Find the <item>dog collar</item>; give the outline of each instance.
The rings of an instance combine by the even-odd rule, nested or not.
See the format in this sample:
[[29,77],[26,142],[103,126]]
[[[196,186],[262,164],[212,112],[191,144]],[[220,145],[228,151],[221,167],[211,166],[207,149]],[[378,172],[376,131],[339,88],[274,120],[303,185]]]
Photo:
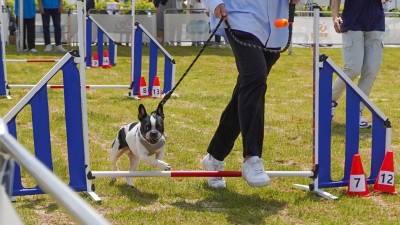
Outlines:
[[140,134],[140,143],[148,150],[150,154],[154,154],[156,150],[160,148],[165,145],[166,141],[165,142],[165,138],[163,135],[156,144],[152,144],[148,143]]

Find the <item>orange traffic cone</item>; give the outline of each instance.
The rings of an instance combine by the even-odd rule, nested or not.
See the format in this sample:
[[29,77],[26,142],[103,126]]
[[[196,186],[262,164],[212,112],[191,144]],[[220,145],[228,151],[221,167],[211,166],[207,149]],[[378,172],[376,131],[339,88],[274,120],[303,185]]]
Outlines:
[[97,68],[99,66],[98,53],[96,52],[93,53],[92,63],[91,67],[93,68]]
[[144,77],[142,76],[141,75],[140,81],[139,94],[139,98],[148,97],[149,94],[148,91],[147,85]]
[[366,197],[368,197],[370,193],[368,187],[366,180],[366,178],[362,164],[360,155],[356,153],[353,157],[352,165],[351,170],[347,192],[348,195],[356,195]]
[[392,194],[396,194],[395,189],[395,181],[394,168],[393,151],[387,151],[379,173],[373,188],[374,191],[379,192],[383,192]]
[[104,50],[103,55],[103,59],[102,68],[111,68],[112,66],[111,67],[108,54],[108,50]]
[[161,96],[161,89],[159,80],[158,76],[155,76],[154,78],[152,90],[152,97],[155,98],[160,98]]

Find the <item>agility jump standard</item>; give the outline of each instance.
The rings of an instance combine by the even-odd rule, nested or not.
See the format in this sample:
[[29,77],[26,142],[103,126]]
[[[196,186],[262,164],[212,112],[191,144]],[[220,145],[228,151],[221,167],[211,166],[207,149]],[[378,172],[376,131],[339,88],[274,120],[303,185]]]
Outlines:
[[117,49],[116,42],[110,34],[97,22],[90,16],[89,15],[86,19],[86,31],[87,29],[86,36],[86,66],[91,68],[92,64],[91,58],[92,54],[92,23],[93,25],[94,23],[97,28],[97,50],[98,54],[99,66],[103,66],[103,55],[104,45],[103,47],[104,39],[104,35],[108,38],[108,42],[109,46],[108,45],[109,57],[109,62],[111,66],[115,66],[116,64]]
[[[134,45],[132,46],[134,54],[132,58],[133,63],[130,84],[122,85],[86,85],[86,89],[131,89],[128,96],[136,99],[139,92],[140,82],[133,82],[136,81],[140,81],[142,74],[142,67],[143,47],[142,45],[143,35],[147,35],[150,40],[150,47],[148,81],[148,87],[149,93],[152,93],[153,85],[155,76],[161,76],[157,74],[158,60],[158,51],[160,50],[164,56],[164,80],[162,94],[164,94],[171,90],[174,82],[176,67],[175,61],[171,55],[159,44],[143,26],[137,23],[134,29],[135,40],[134,38]],[[12,59],[8,60],[3,60],[0,64],[0,96],[7,95],[9,99],[8,88],[24,88],[29,89],[34,87],[36,85],[24,84],[7,84],[7,78],[5,68],[3,70],[3,61],[10,62],[30,62],[34,63],[47,62],[58,62],[59,59]],[[91,26],[92,22],[98,26],[98,32],[99,44],[101,37],[105,34],[109,39],[110,44],[109,49],[114,49],[111,45],[115,46],[113,41],[108,33],[104,31],[102,27],[90,17],[87,19],[87,23]],[[91,32],[87,32],[86,59],[86,66],[91,66],[91,40]],[[47,85],[47,89],[62,89],[64,85]],[[5,54],[0,54],[0,60],[5,56]],[[110,53],[110,61],[114,62]],[[100,58],[98,62],[103,62]],[[102,50],[98,52],[102,54]],[[97,46],[100,47],[101,43]]]
[[[271,176],[304,177],[312,178],[310,185],[294,185],[298,187],[311,191],[320,196],[330,199],[338,198],[320,189],[323,188],[338,187],[348,185],[350,170],[350,159],[354,153],[358,152],[359,142],[359,132],[358,123],[359,103],[363,102],[372,114],[372,123],[371,176],[367,179],[367,183],[374,183],[386,151],[390,148],[391,134],[391,129],[389,120],[347,76],[328,58],[324,56],[319,57],[318,40],[314,48],[314,103],[313,118],[314,129],[313,138],[314,142],[312,154],[313,160],[311,171],[267,171]],[[37,157],[51,169],[53,166],[51,152],[50,126],[46,87],[47,82],[58,70],[62,69],[65,83],[64,95],[65,101],[65,111],[70,181],[70,186],[77,191],[87,191],[94,200],[100,200],[94,192],[94,185],[90,184],[90,179],[104,177],[148,176],[171,177],[199,177],[220,176],[241,177],[241,171],[164,171],[159,172],[143,171],[135,172],[125,171],[91,171],[89,164],[89,154],[87,146],[87,135],[86,102],[84,76],[84,70],[79,74],[69,52],[35,87],[31,89],[28,93],[5,117],[11,134],[16,135],[16,116],[27,104],[31,104],[32,114],[33,135]],[[343,179],[336,181],[331,179],[331,98],[331,88],[333,72],[337,74],[345,83],[347,87],[346,110],[346,154]],[[15,175],[13,195],[39,194],[43,192],[38,188],[23,188],[20,177]],[[319,23],[314,23],[317,28]]]
[[[68,149],[69,175],[70,180],[69,186],[76,191],[87,191],[95,200],[97,195],[91,191],[90,182],[85,178],[86,171],[89,167],[85,154],[85,141],[84,118],[82,111],[81,98],[82,100],[80,75],[73,56],[77,57],[79,52],[75,51],[66,54],[21,100],[18,104],[14,106],[8,114],[4,117],[4,121],[7,123],[10,134],[17,138],[17,122],[18,114],[29,104],[31,107],[33,136],[36,157],[42,162],[52,171],[53,167],[51,149],[50,126],[49,111],[46,84],[50,79],[56,75],[60,69],[63,73],[65,106],[66,128],[67,145]],[[44,192],[38,187],[25,188],[22,184],[20,168],[17,164],[15,168],[13,190],[13,196],[26,195],[41,194]]]
[[[84,49],[81,47],[79,52],[75,50],[68,53],[21,99],[3,119],[7,122],[9,133],[17,139],[17,121],[19,113],[28,105],[30,105],[32,118],[32,128],[33,134],[34,152],[37,158],[51,170],[53,170],[53,163],[52,159],[50,125],[49,105],[46,85],[61,69],[63,75],[64,91],[65,131],[66,129],[69,181],[69,186],[76,191],[85,191],[94,201],[100,201],[100,199],[94,192],[91,182],[86,178],[86,174],[90,171],[88,147],[88,132],[86,102],[85,73]],[[25,187],[22,183],[22,179],[19,165],[16,165],[14,175],[13,196],[41,194],[45,192],[38,187]],[[78,30],[79,42],[83,47],[83,20],[78,20]],[[77,0],[78,10],[78,16],[83,17],[82,2]],[[80,70],[77,69],[77,63],[80,63]]]
[[[322,197],[333,200],[338,198],[320,188],[327,188],[348,186],[351,166],[351,160],[354,154],[358,153],[359,145],[359,134],[358,119],[361,101],[371,111],[373,124],[372,133],[371,166],[370,171],[370,175],[367,179],[368,184],[374,183],[378,174],[384,158],[385,152],[390,149],[391,139],[391,127],[389,119],[379,109],[347,76],[344,72],[327,57],[323,55],[319,56],[319,42],[318,38],[319,22],[319,11],[317,8],[314,12],[314,25],[313,72],[314,76],[313,97],[313,163],[311,171],[265,171],[272,177],[306,177],[311,178],[311,183],[307,185],[295,184],[294,187],[313,192]],[[346,101],[346,134],[345,147],[346,153],[344,167],[344,175],[342,179],[338,180],[332,180],[331,175],[331,132],[332,120],[331,115],[332,85],[333,73],[337,73],[339,77],[345,83],[347,88]],[[148,171],[90,171],[87,175],[88,179],[104,177],[241,177],[241,171],[162,171],[158,172]]]

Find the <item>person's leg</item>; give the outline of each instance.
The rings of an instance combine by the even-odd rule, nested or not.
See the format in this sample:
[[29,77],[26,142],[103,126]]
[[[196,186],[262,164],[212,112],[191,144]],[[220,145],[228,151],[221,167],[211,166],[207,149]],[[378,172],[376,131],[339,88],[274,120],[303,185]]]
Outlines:
[[215,41],[216,43],[220,43],[221,41],[221,36],[219,35],[215,35]]
[[[237,103],[240,128],[243,141],[243,160],[242,176],[245,181],[251,186],[257,187],[261,186],[270,185],[271,181],[264,168],[261,158],[263,148],[264,134],[265,93],[267,89],[267,77],[272,67],[280,57],[279,53],[264,52],[260,49],[244,46],[238,43],[228,34],[227,36],[235,56],[237,67],[240,74],[237,87],[238,97]],[[233,34],[242,41],[246,43],[262,46],[262,44],[255,36],[240,32],[236,32]]]
[[54,28],[55,44],[57,46],[61,45],[61,15],[58,11],[57,9],[52,9],[51,14],[51,16]]
[[[263,53],[261,50],[244,46],[234,41],[228,32],[228,39],[232,44],[232,49],[234,53],[239,74],[236,86],[230,101],[222,114],[218,128],[211,141],[207,151],[216,159],[222,161],[230,152],[238,135],[242,132],[243,142],[243,156],[261,156],[264,133],[264,99],[266,88],[266,78],[270,68],[279,58],[279,54]],[[237,38],[245,42],[258,45],[261,44],[257,38],[240,32],[236,34]]]
[[222,162],[226,156],[230,153],[234,145],[234,143],[240,133],[240,128],[238,114],[238,96],[237,85],[234,89],[231,99],[224,110],[220,118],[220,121],[216,131],[208,147],[207,152],[216,159]]
[[[364,32],[364,61],[362,66],[360,79],[358,83],[358,87],[369,97],[374,82],[381,66],[383,54],[383,45],[382,40],[383,32],[379,31],[373,31],[369,32]],[[364,108],[363,103],[360,107]]]
[[42,20],[43,32],[45,45],[49,45],[51,44],[50,35],[50,27],[49,29],[50,21],[50,15],[48,10],[46,9],[45,8],[43,14],[41,14],[42,18]]
[[159,42],[163,44],[164,40],[164,17],[165,5],[160,4],[158,8],[157,7],[156,16],[156,20],[157,34],[157,38]]
[[165,42],[164,41],[164,30],[162,29],[157,29],[157,40],[161,43]]
[[27,25],[27,39],[28,49],[34,49],[35,47],[35,17],[28,19],[26,19]]
[[27,45],[27,23],[26,19],[23,19],[23,50],[29,50],[29,49]]
[[[364,41],[363,32],[359,31],[349,31],[342,34],[343,40],[343,48],[342,46],[344,68],[343,70],[352,81],[360,75],[363,62],[364,48]],[[337,78],[334,83],[332,89],[332,100],[337,101],[341,96],[346,86],[343,81],[339,78]]]
[[[267,86],[266,82],[268,73],[270,70],[269,66],[271,66],[276,62],[280,54],[265,53],[259,49],[244,46],[234,41],[230,35],[227,35],[228,39],[231,43],[235,57],[238,70],[240,74],[238,82],[238,106],[238,112],[240,129],[243,140],[243,157],[254,156],[261,157],[264,135],[264,114],[265,94]],[[234,34],[244,42],[256,45],[262,46],[261,42],[254,36],[242,32]]]

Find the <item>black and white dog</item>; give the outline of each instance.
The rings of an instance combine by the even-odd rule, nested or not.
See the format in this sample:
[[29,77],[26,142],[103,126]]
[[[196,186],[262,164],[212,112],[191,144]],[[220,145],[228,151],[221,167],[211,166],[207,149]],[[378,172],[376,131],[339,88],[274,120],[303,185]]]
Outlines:
[[[161,168],[163,170],[170,170],[169,164],[163,161],[166,151],[166,136],[164,133],[164,119],[163,106],[159,103],[157,110],[148,115],[144,106],[141,103],[138,108],[138,116],[139,122],[128,123],[119,129],[117,136],[112,145],[111,152],[111,161],[114,172],[118,170],[117,162],[120,156],[127,152],[130,162],[129,171],[137,171],[138,166],[140,161],[145,162],[152,166]],[[133,186],[130,177],[126,177],[126,182],[128,185]],[[155,154],[155,158],[149,157]],[[117,179],[112,178],[112,182]]]

